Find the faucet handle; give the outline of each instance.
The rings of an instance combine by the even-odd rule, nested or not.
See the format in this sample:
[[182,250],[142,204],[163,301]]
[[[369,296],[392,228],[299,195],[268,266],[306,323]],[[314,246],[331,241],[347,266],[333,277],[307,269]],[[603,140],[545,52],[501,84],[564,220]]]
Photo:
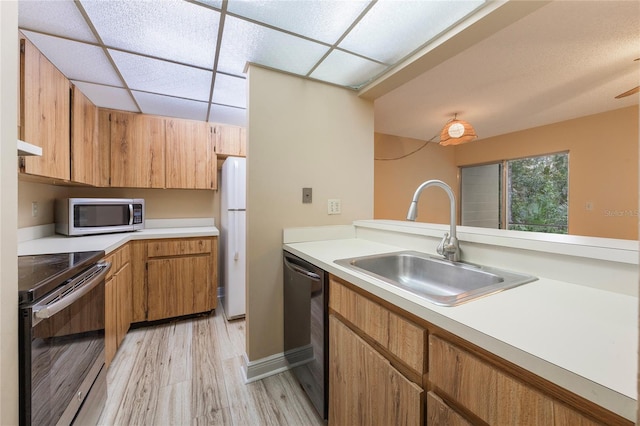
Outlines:
[[441,241],[437,247],[436,252],[441,255],[446,256],[445,251],[445,244],[448,244],[449,242],[449,233],[445,233],[442,240]]

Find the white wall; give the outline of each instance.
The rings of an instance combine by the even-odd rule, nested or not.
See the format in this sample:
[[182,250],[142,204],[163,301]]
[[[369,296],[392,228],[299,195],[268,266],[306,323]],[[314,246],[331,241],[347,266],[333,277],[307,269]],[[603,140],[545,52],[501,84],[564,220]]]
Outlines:
[[16,145],[17,135],[17,100],[18,74],[17,1],[1,1],[0,6],[0,178],[0,425],[18,424],[18,392],[17,321],[17,205],[17,149]]
[[[282,229],[288,227],[319,225],[350,224],[353,220],[373,217],[373,103],[359,98],[351,91],[250,65],[248,84],[248,128],[247,261],[247,354],[250,361],[283,352],[282,287]],[[341,199],[343,214],[328,216],[327,201],[331,198]],[[302,187],[311,187],[313,191],[313,203],[302,204]]]

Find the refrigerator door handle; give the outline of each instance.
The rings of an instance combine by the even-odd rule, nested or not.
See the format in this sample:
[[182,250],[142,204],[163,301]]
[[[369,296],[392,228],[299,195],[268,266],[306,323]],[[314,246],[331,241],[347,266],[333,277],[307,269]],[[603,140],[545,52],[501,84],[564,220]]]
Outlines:
[[235,230],[236,230],[234,237],[234,261],[238,261],[239,259],[239,235],[240,233],[236,231],[240,228],[239,227],[239,214],[234,214],[235,226]]

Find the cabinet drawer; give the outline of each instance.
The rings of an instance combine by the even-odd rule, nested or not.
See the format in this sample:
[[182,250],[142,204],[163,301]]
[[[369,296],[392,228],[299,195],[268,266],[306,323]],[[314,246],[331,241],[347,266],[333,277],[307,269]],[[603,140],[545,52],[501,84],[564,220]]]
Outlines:
[[107,280],[109,279],[127,264],[130,260],[130,253],[129,242],[123,246],[119,248],[115,251],[106,256],[104,260],[111,263],[111,267],[105,278]]
[[359,329],[384,347],[388,346],[388,334],[389,320],[388,311],[381,306],[369,300],[344,286],[331,278],[329,291],[330,299],[330,307]]
[[177,256],[193,254],[198,254],[211,253],[212,247],[211,239],[182,239],[180,240],[170,240],[150,241],[147,245],[147,256],[150,258],[156,257]]
[[426,372],[426,330],[410,321],[403,318],[395,313],[357,293],[343,285],[338,281],[332,278],[330,282],[330,307],[348,321],[382,346],[413,370],[419,374]]

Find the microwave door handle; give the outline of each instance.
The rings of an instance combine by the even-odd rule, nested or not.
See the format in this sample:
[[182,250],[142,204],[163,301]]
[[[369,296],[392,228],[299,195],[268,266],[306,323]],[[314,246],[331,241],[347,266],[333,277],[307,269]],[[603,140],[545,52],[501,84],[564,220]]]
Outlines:
[[46,306],[37,306],[33,308],[33,312],[36,317],[42,319],[47,319],[69,306],[89,292],[101,282],[103,281],[105,276],[111,267],[111,263],[107,262],[100,262],[95,268],[101,271],[100,272],[75,291],[55,302]]
[[132,203],[131,203],[127,206],[129,206],[129,212],[130,216],[129,225],[133,225],[134,217],[134,207]]

